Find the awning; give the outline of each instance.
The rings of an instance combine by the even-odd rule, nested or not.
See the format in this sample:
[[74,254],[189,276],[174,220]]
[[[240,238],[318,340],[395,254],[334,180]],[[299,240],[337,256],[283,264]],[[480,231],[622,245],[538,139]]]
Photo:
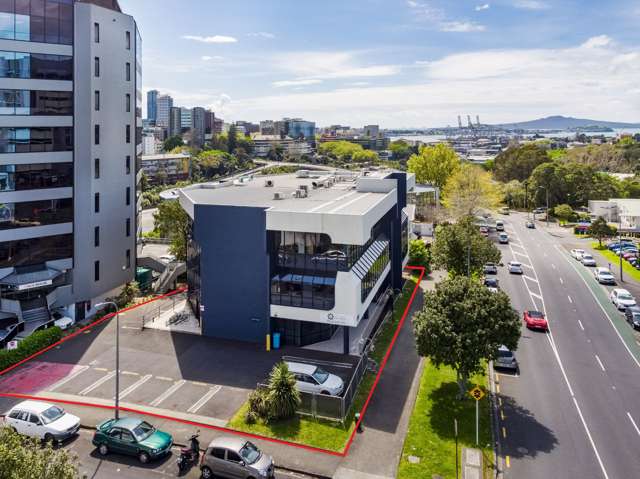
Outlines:
[[5,277],[0,280],[0,285],[9,287],[13,289],[21,291],[43,287],[50,286],[56,278],[63,274],[63,272],[49,268],[27,273],[13,273]]

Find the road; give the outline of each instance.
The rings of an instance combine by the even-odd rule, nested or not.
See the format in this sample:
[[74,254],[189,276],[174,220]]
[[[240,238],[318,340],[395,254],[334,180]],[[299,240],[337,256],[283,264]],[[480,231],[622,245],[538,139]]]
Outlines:
[[533,332],[524,329],[517,353],[521,369],[517,375],[499,374],[499,436],[505,458],[505,477],[522,479],[547,477],[566,478],[630,478],[639,476],[640,418],[640,367],[637,344],[629,340],[620,314],[607,303],[604,289],[593,280],[591,272],[569,256],[565,242],[544,230],[540,222],[535,230],[524,228],[524,215],[513,214],[506,221],[512,243],[500,246],[505,264],[514,258],[524,264],[524,275],[520,277],[509,275],[505,268],[500,268],[501,287],[510,295],[514,307],[521,313],[526,309],[537,309],[546,313],[550,326],[550,333]]

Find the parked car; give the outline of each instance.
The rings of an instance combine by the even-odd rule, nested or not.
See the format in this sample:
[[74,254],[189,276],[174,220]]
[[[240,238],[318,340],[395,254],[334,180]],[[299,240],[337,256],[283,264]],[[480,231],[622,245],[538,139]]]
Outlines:
[[509,273],[514,274],[523,274],[523,271],[521,263],[516,261],[510,261],[508,264],[508,269]]
[[585,250],[581,249],[574,249],[570,250],[570,253],[573,258],[577,260],[580,260],[582,256],[585,252]]
[[261,452],[259,448],[251,442],[237,436],[222,436],[212,440],[202,457],[200,467],[202,479],[211,479],[215,477],[234,478],[260,478],[271,479],[275,478],[273,458]]
[[171,254],[165,254],[161,256],[160,255],[159,260],[162,262],[166,264],[172,263],[172,262],[176,261],[176,256]]
[[518,364],[514,353],[505,346],[503,345],[498,349],[498,353],[497,358],[494,362],[494,367],[499,368],[509,369],[514,371],[518,371]]
[[480,230],[480,232],[483,236],[488,237],[489,235],[489,228],[485,226],[481,226],[479,230]]
[[80,419],[72,414],[66,412],[58,406],[45,402],[30,400],[26,400],[14,406],[6,415],[5,421],[7,425],[19,433],[27,436],[41,439],[47,442],[61,442],[77,434],[80,426]]
[[545,212],[546,211],[545,208],[539,207],[540,208],[536,208],[533,210],[533,214],[540,214]]
[[594,276],[597,281],[601,284],[605,284],[614,285],[616,284],[615,278],[607,268],[601,267],[597,267],[594,272]]
[[610,295],[610,299],[615,306],[620,310],[624,310],[629,307],[635,306],[637,305],[634,297],[625,289],[620,288],[616,288],[611,291]]
[[640,330],[640,307],[636,306],[627,307],[625,311],[625,316],[628,323],[635,329]]
[[501,209],[500,207],[499,213],[503,215],[509,215],[510,213],[510,211],[508,207],[502,207]]
[[111,452],[123,454],[137,457],[140,462],[144,464],[170,453],[173,442],[172,435],[156,429],[150,424],[140,419],[123,417],[117,420],[112,418],[104,421],[98,425],[92,441],[93,445],[97,447],[100,454],[104,456]]
[[286,362],[289,369],[294,375],[296,379],[296,386],[300,391],[311,393],[338,396],[343,392],[344,386],[343,380],[338,376],[327,372],[317,366],[309,364],[293,362]]
[[508,244],[509,242],[509,237],[507,233],[502,232],[502,233],[499,234],[498,239],[500,244]]
[[523,319],[527,328],[532,329],[537,329],[545,331],[549,330],[548,329],[548,324],[544,314],[538,311],[526,310],[523,314]]
[[62,316],[54,321],[54,325],[58,327],[62,330],[66,330],[75,324],[75,322],[72,318],[64,316]]
[[589,253],[584,253],[581,258],[580,260],[583,265],[589,267],[594,267],[596,266],[596,262],[593,256]]
[[505,231],[504,222],[500,220],[497,220],[496,223],[496,231]]
[[532,221],[528,220],[525,224],[526,228],[533,229],[535,229],[535,225]]
[[498,292],[499,290],[499,282],[497,278],[485,278],[484,281],[484,286],[485,286],[492,292]]
[[483,272],[485,275],[488,274],[497,274],[498,272],[497,265],[494,263],[486,263],[483,268]]

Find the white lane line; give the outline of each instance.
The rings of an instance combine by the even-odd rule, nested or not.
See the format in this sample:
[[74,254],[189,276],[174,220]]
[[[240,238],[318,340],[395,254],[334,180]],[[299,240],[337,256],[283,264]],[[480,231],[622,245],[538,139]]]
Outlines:
[[208,401],[217,393],[220,391],[221,387],[220,385],[213,387],[193,405],[189,408],[187,412],[194,414]]
[[111,372],[102,377],[78,393],[78,394],[83,396],[86,395],[92,391],[108,381],[115,376],[116,372],[117,371],[111,371]]
[[54,391],[68,382],[72,380],[91,367],[87,365],[85,366],[80,366],[79,369],[68,375],[57,382],[47,389],[49,391]]
[[165,400],[174,393],[187,382],[184,379],[179,381],[174,384],[155,399],[149,404],[154,407],[158,406]]
[[529,254],[518,253],[520,252],[513,251],[513,254],[516,255],[530,259],[528,255]]
[[563,284],[564,284],[563,279],[561,278],[559,278],[560,283]]
[[525,275],[523,275],[523,279],[524,277],[525,279],[533,282],[538,283],[538,280],[532,277]]
[[551,263],[552,268],[555,270],[556,268],[555,264]]
[[638,426],[629,412],[627,412],[627,415],[638,435],[640,435],[640,430],[638,427]]
[[139,376],[140,374],[136,372],[125,371],[121,371],[122,376],[123,375],[134,376]]
[[512,244],[512,245],[522,249],[525,250],[527,249],[521,244],[513,242],[509,243]]
[[571,296],[568,295],[567,298],[568,296],[568,301],[571,303],[573,303],[573,301],[571,297]]
[[149,380],[152,376],[151,374],[147,374],[130,386],[120,393],[120,399],[122,399],[131,393],[140,386]]
[[536,293],[534,293],[531,291],[529,291],[530,296],[534,297],[540,300],[543,300],[543,297],[540,295]]
[[533,270],[533,267],[530,265],[525,263],[521,263],[521,265],[525,267]]
[[596,353],[595,357],[599,365],[603,372],[605,371],[604,365],[603,364],[598,355]]
[[580,319],[578,319],[578,323],[581,329],[584,331],[585,329]]

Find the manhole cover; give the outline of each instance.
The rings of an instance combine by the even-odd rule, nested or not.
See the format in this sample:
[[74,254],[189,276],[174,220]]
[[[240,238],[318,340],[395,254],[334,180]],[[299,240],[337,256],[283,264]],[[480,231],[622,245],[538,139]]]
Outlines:
[[407,459],[408,459],[409,462],[413,464],[417,464],[420,463],[421,460],[420,457],[415,456],[411,455],[409,455]]
[[528,449],[523,447],[518,447],[517,449],[518,453],[523,454],[528,454]]

